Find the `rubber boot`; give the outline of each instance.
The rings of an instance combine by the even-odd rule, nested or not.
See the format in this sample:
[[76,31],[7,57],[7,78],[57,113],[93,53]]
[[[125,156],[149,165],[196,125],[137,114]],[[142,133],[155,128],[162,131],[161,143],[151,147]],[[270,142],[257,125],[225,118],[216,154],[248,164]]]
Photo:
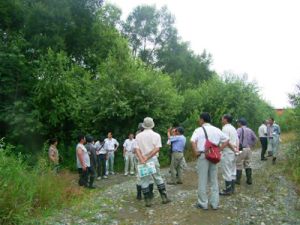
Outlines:
[[233,180],[231,182],[231,191],[233,195],[235,192],[235,182],[237,181]]
[[141,185],[136,185],[137,191],[137,197],[135,197],[139,200],[142,200],[142,189]]
[[232,181],[225,181],[225,189],[219,193],[220,195],[225,196],[231,195],[232,191]]
[[274,165],[276,162],[276,157],[273,157],[272,164]]
[[149,187],[147,188],[142,188],[143,196],[144,194],[145,206],[147,207],[151,207],[152,205],[152,199],[150,198],[150,194]]
[[94,180],[94,176],[91,176],[89,180],[89,184],[88,188],[93,189],[97,188],[94,186],[93,185]]
[[235,184],[241,185],[240,184],[240,183],[242,175],[242,170],[237,170],[236,173],[236,179]]
[[252,169],[250,168],[246,168],[245,170],[247,179],[246,183],[249,185],[253,184],[252,183]]
[[166,204],[172,201],[167,197],[166,187],[165,189],[165,184],[163,184],[165,183],[161,184],[157,186],[162,199],[162,204]]
[[150,196],[151,199],[155,198],[154,197],[153,190],[154,186],[153,183],[151,184],[149,184]]

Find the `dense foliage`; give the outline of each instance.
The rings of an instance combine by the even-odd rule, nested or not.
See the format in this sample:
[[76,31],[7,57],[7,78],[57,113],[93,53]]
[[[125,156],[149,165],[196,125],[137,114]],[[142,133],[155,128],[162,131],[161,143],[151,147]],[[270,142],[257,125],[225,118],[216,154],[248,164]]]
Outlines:
[[200,55],[195,54],[180,38],[174,23],[175,19],[166,7],[159,9],[153,6],[137,6],[125,21],[121,21],[121,10],[115,6],[95,0],[22,0],[5,1],[0,0],[0,80],[1,84],[0,95],[0,136],[16,146],[15,152],[25,152],[31,155],[35,152],[39,152],[45,141],[49,138],[55,136],[60,140],[59,148],[66,164],[74,165],[73,147],[75,143],[75,137],[79,132],[88,133],[98,137],[111,131],[121,143],[130,132],[135,132],[137,125],[146,115],[154,118],[157,130],[163,135],[167,127],[176,124],[183,124],[189,133],[196,125],[195,121],[202,110],[212,113],[214,124],[220,125],[220,116],[225,113],[232,113],[236,119],[243,115],[254,128],[271,113],[271,107],[260,98],[256,85],[234,75],[219,76],[209,68],[213,57],[205,51]]

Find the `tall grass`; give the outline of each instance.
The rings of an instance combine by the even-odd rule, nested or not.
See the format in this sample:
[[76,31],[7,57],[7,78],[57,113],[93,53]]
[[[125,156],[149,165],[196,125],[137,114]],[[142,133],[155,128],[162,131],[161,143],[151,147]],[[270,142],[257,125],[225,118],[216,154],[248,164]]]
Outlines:
[[48,210],[61,207],[72,198],[81,194],[79,189],[72,187],[71,180],[62,175],[57,175],[53,172],[52,172],[47,163],[47,159],[40,158],[35,167],[29,167],[26,163],[22,155],[17,156],[11,153],[14,146],[6,145],[0,140],[0,224],[25,224],[32,223],[32,218]]

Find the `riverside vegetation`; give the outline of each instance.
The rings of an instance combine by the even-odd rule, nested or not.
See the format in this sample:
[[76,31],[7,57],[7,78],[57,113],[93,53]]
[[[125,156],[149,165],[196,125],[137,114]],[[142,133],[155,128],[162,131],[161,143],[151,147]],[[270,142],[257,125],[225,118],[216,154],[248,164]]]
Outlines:
[[[121,20],[122,11],[115,6],[98,0],[0,0],[0,137],[6,137],[1,141],[0,160],[0,223],[11,224],[27,223],[31,219],[48,213],[67,204],[72,204],[72,199],[86,198],[81,189],[70,185],[71,180],[68,171],[56,176],[48,169],[45,142],[54,135],[59,138],[59,149],[62,167],[68,170],[75,168],[75,137],[80,131],[97,137],[111,131],[122,144],[129,132],[135,132],[137,125],[146,115],[155,118],[157,131],[163,135],[172,124],[185,126],[188,137],[197,125],[195,121],[201,111],[211,112],[214,124],[220,125],[219,120],[224,113],[230,113],[236,118],[243,116],[249,121],[249,126],[256,130],[262,119],[274,114],[272,107],[260,97],[258,85],[248,81],[246,75],[240,76],[230,73],[218,74],[210,68],[213,59],[211,55],[205,51],[199,55],[192,51],[187,43],[181,39],[175,26],[175,19],[165,6],[159,10],[154,6],[138,6],[131,12],[125,22]],[[286,130],[299,132],[299,90],[295,94],[291,94],[290,98],[295,107],[287,114],[288,118],[277,118],[280,125],[286,125]],[[293,179],[299,182],[300,169],[299,142],[295,142],[295,147],[291,147],[287,158]],[[116,168],[120,170],[124,167],[120,150],[116,158]],[[167,149],[163,148],[160,158],[163,166],[168,162]],[[193,159],[188,150],[186,159]]]

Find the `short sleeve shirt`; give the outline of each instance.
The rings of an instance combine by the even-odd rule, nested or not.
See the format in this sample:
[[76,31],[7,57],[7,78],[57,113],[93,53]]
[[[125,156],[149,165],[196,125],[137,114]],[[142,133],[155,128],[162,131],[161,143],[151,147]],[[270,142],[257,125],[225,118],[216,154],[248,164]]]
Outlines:
[[78,145],[77,143],[76,150],[77,166],[77,168],[82,168],[82,166],[79,159],[77,152],[79,149],[80,148],[83,152],[83,160],[86,166],[89,167],[90,167],[90,158],[87,150],[84,145],[79,143]]
[[127,150],[125,151],[132,152],[134,151],[135,142],[135,139],[129,140],[131,139],[126,139],[123,145],[123,147]]
[[223,126],[222,131],[224,133],[228,136],[229,140],[229,142],[231,145],[236,147],[239,139],[238,138],[238,134],[236,129],[230,124],[227,124]]
[[145,156],[151,152],[154,148],[162,148],[161,137],[158,133],[155,132],[151,129],[145,129],[145,130],[137,135],[136,138],[135,148],[141,149],[140,150],[142,155]]
[[[219,128],[213,126],[207,123],[203,125],[206,130],[208,137],[208,138],[213,144],[218,145],[222,142],[229,140],[228,136],[222,132]],[[202,127],[198,127],[194,132],[191,138],[191,142],[193,142],[197,144],[197,148],[198,152],[204,152],[205,150],[205,145],[206,139],[205,134]]]

